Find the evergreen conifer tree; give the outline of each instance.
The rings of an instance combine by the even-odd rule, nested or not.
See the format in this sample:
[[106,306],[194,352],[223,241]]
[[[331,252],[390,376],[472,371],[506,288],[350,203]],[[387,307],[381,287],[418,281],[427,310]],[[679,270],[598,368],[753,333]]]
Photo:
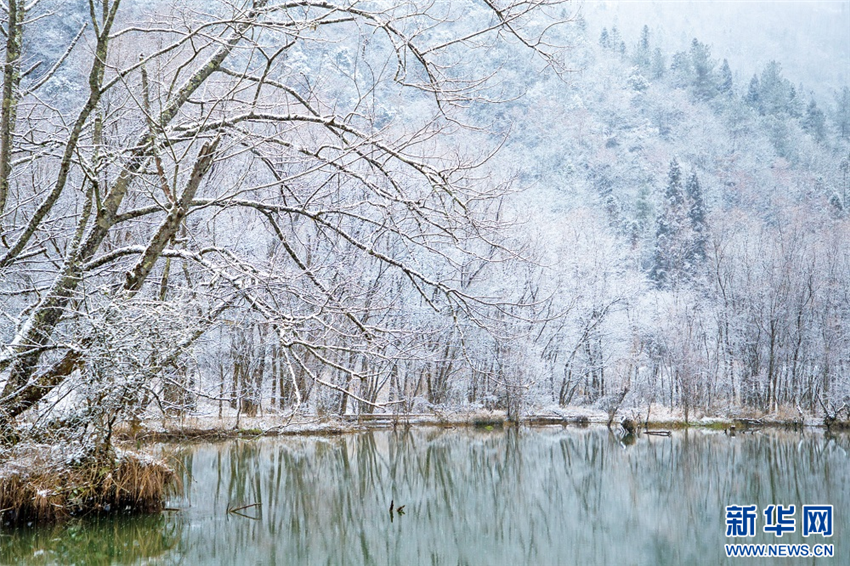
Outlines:
[[610,47],[610,39],[609,34],[607,28],[603,28],[603,29],[600,35],[599,43],[601,47],[606,48]]
[[850,87],[845,86],[836,98],[836,102],[835,123],[838,135],[841,139],[850,139]]
[[690,270],[695,271],[704,261],[706,257],[707,233],[707,225],[705,205],[702,192],[696,172],[693,172],[687,182],[685,190],[688,206],[688,213],[690,233],[686,236],[689,241],[687,258]]
[[649,39],[649,29],[647,25],[644,25],[641,33],[641,37],[635,49],[633,58],[634,64],[640,68],[645,73],[651,68],[651,53]]
[[656,80],[664,77],[666,70],[666,64],[664,56],[660,48],[656,48],[653,52],[651,67],[651,77]]
[[682,237],[686,230],[689,223],[682,180],[682,174],[678,161],[674,158],[671,163],[663,201],[663,209],[657,220],[654,259],[650,275],[659,287],[676,287],[684,275],[684,266],[686,259],[686,247]]
[[744,100],[747,105],[756,110],[760,110],[761,102],[760,89],[761,89],[758,77],[754,74],[749,84],[748,90],[744,97]]
[[717,87],[714,74],[715,61],[711,59],[710,53],[710,49],[706,44],[699,42],[695,37],[692,42],[690,53],[693,87],[694,96],[699,100],[708,100],[714,97],[717,92]]
[[826,138],[826,118],[822,110],[819,109],[814,99],[812,99],[806,109],[802,122],[803,129],[811,135],[816,141],[821,142]]
[[723,59],[720,71],[720,78],[718,88],[719,93],[725,95],[731,94],[733,90],[733,80],[732,73],[727,60]]

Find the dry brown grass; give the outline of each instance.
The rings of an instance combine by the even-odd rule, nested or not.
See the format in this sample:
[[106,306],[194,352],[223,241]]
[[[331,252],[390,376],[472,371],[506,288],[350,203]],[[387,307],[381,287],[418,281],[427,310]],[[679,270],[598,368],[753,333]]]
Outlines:
[[179,478],[165,462],[144,455],[127,453],[111,458],[91,458],[69,464],[62,457],[61,450],[31,447],[16,454],[0,467],[0,524],[7,525],[54,522],[73,516],[116,512],[139,513],[153,513],[161,511],[166,497],[179,489]]

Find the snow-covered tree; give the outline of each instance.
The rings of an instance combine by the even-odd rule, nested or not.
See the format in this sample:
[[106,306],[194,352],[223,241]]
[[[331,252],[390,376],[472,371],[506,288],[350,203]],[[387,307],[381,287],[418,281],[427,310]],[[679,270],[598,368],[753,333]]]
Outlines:
[[836,95],[836,103],[834,117],[835,124],[838,135],[841,139],[850,139],[850,87],[845,86],[840,93]]
[[809,103],[802,121],[802,127],[807,132],[816,140],[820,142],[824,141],[826,136],[826,118],[824,113],[818,107],[813,98]]
[[654,259],[651,274],[652,278],[660,287],[674,287],[680,284],[686,276],[686,264],[688,252],[688,246],[686,240],[689,222],[688,215],[688,208],[683,185],[681,168],[677,160],[673,159],[670,164],[663,200],[663,208],[657,219]]
[[[24,14],[24,2],[10,2],[0,140],[0,268],[4,289],[4,342],[0,360],[0,421],[5,425],[51,396],[73,395],[72,377],[91,375],[93,347],[115,314],[149,301],[186,302],[187,328],[146,349],[147,381],[138,386],[151,388],[192,351],[192,346],[231,312],[250,312],[283,355],[278,358],[300,401],[299,376],[367,404],[375,401],[347,386],[354,380],[366,391],[386,360],[421,356],[408,352],[410,333],[429,326],[431,313],[451,327],[455,320],[486,327],[488,311],[504,305],[466,291],[456,268],[468,258],[512,256],[497,243],[495,211],[505,186],[475,178],[475,166],[488,160],[494,144],[465,129],[466,152],[454,136],[469,104],[492,93],[483,53],[503,41],[532,52],[557,70],[552,21],[539,18],[559,4],[548,0],[470,6],[458,20],[454,3],[412,2],[382,6],[348,2],[287,3],[269,0],[193,4],[184,1],[154,12],[116,0],[89,3],[89,19],[56,62],[42,73],[24,73],[29,26],[58,17],[48,11]],[[84,91],[70,104],[48,88],[71,65],[89,69]]]
[[708,233],[707,216],[702,190],[696,172],[692,172],[685,186],[685,191],[688,208],[688,215],[690,235],[691,240],[687,256],[689,269],[695,272],[702,266],[706,258],[706,249]]
[[733,93],[733,77],[727,59],[723,59],[721,66],[718,87],[718,92],[723,95],[729,95]]

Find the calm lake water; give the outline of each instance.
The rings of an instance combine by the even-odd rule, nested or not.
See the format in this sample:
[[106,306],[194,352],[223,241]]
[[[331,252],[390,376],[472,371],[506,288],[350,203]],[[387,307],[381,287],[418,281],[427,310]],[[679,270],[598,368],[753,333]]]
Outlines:
[[[181,510],[160,516],[80,522],[57,527],[0,533],[0,564],[128,564],[455,565],[593,565],[850,564],[850,440],[847,436],[825,437],[822,432],[788,433],[773,430],[729,438],[722,433],[692,431],[676,433],[670,438],[642,436],[628,445],[604,428],[506,430],[434,430],[386,431],[329,437],[280,438],[165,447],[186,479],[185,494],[169,503]],[[834,544],[835,558],[726,559],[723,545],[736,540],[725,538],[725,505],[758,504],[758,536],[738,542]],[[801,505],[834,504],[834,537],[802,537]],[[761,532],[763,508],[769,504],[797,505],[797,531],[780,538]],[[390,501],[404,506],[404,515],[389,516]],[[242,510],[244,517],[227,511],[253,502],[261,505]]]

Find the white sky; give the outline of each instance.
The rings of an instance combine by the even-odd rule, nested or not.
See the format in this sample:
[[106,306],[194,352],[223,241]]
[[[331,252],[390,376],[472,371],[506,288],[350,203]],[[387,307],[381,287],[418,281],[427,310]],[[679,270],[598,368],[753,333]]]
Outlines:
[[712,54],[717,59],[727,58],[740,83],[747,80],[770,60],[775,59],[782,63],[786,77],[796,85],[803,81],[806,92],[814,91],[819,101],[833,103],[832,94],[843,86],[850,85],[850,0],[817,1],[689,0],[583,0],[581,9],[587,19],[591,33],[596,34],[603,28],[616,24],[628,46],[636,43],[644,23],[650,26],[654,45],[669,53],[687,48],[693,36],[712,46]]

